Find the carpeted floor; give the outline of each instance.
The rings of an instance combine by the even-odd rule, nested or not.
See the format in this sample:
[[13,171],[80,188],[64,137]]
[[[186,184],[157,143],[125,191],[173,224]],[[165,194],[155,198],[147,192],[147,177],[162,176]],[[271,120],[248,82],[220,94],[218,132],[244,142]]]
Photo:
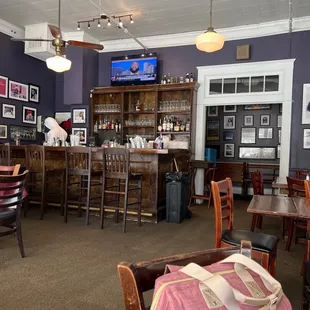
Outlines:
[[[213,209],[209,209],[205,206],[193,206],[193,218],[180,224],[161,222],[157,224],[146,223],[140,228],[130,221],[128,225],[128,231],[125,235],[121,233],[121,224],[114,224],[114,220],[106,220],[106,226],[104,230],[99,230],[99,221],[97,217],[92,217],[92,224],[88,227],[84,226],[84,218],[78,218],[74,215],[70,215],[68,224],[64,224],[58,212],[49,210],[43,221],[38,220],[39,214],[34,211],[29,212],[29,217],[23,220],[24,243],[27,257],[24,259],[20,258],[16,241],[14,237],[5,237],[0,239],[0,309],[5,310],[39,310],[43,309],[64,310],[79,309],[83,310],[124,309],[122,297],[116,267],[119,261],[135,261],[146,260],[172,254],[189,252],[213,247],[214,237],[214,218]],[[284,242],[280,242],[279,246],[277,268],[277,278],[282,284],[284,290],[291,301],[294,309],[301,309],[301,278],[299,274],[303,258],[304,245],[294,245],[290,253],[284,251]],[[248,202],[236,201],[235,212],[235,227],[249,229],[251,216],[245,212]],[[280,220],[275,218],[265,218],[262,231],[280,234]]]

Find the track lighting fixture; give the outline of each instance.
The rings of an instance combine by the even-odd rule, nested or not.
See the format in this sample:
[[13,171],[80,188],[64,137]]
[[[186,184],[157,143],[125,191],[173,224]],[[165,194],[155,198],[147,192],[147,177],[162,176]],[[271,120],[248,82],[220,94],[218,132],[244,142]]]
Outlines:
[[90,29],[90,22],[88,22],[88,29]]
[[108,20],[107,26],[111,26],[110,17]]
[[119,18],[119,24],[118,22],[119,27],[123,27],[123,21],[122,23],[121,18]]
[[100,20],[98,20],[98,22],[97,27],[100,28],[101,26]]
[[131,15],[130,18],[130,23],[133,24],[134,22],[133,18],[132,17]]
[[80,30],[80,23],[78,23],[77,28],[77,30]]

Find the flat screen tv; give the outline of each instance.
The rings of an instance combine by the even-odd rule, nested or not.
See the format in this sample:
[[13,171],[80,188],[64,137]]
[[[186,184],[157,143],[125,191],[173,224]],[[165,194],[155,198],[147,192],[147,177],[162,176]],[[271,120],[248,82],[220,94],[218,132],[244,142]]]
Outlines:
[[113,86],[136,85],[155,84],[157,80],[157,55],[153,53],[147,54],[118,57],[111,57],[111,85]]

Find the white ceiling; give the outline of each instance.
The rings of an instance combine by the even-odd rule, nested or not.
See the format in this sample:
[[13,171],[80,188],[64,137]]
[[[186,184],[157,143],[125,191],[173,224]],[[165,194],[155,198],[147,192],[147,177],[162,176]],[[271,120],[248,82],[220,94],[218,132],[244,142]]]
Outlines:
[[[102,11],[110,15],[133,14],[135,24],[126,24],[131,34],[136,37],[141,37],[165,34],[179,33],[207,29],[209,20],[209,0],[103,0],[62,0],[62,12],[61,23],[63,31],[76,31],[77,21],[98,17]],[[213,24],[215,28],[222,28],[280,20],[288,18],[289,14],[289,0],[214,0]],[[12,24],[22,27],[33,24],[46,22],[57,25],[58,12],[58,0],[0,0],[0,18]],[[107,29],[97,28],[95,22],[89,31],[86,24],[81,29],[100,41],[125,38],[129,36],[114,25]],[[292,0],[294,17],[310,16],[310,0]],[[98,9],[101,5],[102,10]]]

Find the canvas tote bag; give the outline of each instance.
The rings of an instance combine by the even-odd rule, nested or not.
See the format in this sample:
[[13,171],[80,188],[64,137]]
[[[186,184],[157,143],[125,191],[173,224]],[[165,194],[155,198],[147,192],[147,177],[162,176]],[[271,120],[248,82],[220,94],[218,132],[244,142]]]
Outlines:
[[156,280],[154,295],[151,310],[202,310],[213,309],[222,310],[226,309],[231,310],[252,310],[256,309],[265,310],[292,310],[291,304],[284,294],[280,283],[275,279],[260,265],[253,260],[241,254],[234,254],[229,257],[219,262],[203,268],[196,264],[192,263],[184,267],[168,266],[171,273],[166,274]]

